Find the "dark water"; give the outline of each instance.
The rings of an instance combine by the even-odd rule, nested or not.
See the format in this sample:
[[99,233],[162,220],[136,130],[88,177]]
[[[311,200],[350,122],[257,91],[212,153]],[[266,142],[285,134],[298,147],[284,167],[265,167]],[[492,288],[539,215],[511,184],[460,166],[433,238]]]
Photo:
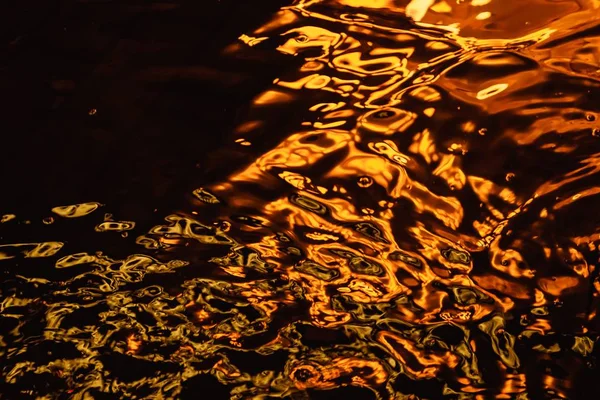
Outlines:
[[595,0],[489,1],[316,0],[292,2],[106,2],[70,1],[13,3],[5,18],[2,86],[10,104],[2,110],[7,134],[3,149],[0,239],[0,337],[1,399],[169,399],[173,398],[292,399],[599,399],[598,247],[600,243],[600,3]]

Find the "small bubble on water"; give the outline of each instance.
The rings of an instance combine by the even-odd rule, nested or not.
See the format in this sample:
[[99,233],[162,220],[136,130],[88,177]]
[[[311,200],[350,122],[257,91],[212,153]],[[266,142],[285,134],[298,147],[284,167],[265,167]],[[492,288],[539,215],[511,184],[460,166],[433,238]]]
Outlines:
[[596,119],[595,115],[591,114],[587,114],[586,117],[587,121],[594,121]]
[[563,301],[557,298],[557,299],[554,300],[553,303],[555,307],[562,307],[563,305]]
[[594,128],[592,131],[592,136],[596,137],[600,137],[600,128]]
[[388,118],[394,115],[394,114],[392,111],[388,110],[383,110],[374,114],[374,117],[379,119],[383,119]]
[[93,108],[88,111],[88,115],[93,116],[97,114],[97,109],[95,108]]
[[47,217],[42,220],[43,223],[47,225],[52,224],[54,221],[55,220],[51,217]]
[[298,42],[301,43],[305,43],[309,41],[309,40],[308,36],[304,34],[300,34],[294,39]]
[[507,173],[505,177],[505,180],[508,182],[512,181],[515,177],[515,174],[513,173]]
[[357,183],[359,187],[364,188],[370,187],[373,183],[373,181],[371,177],[367,176],[363,176],[358,179],[358,183]]
[[231,227],[231,224],[227,221],[221,220],[213,223],[213,224],[216,228],[220,229],[225,232],[229,231]]
[[480,128],[478,131],[479,135],[484,136],[487,134],[487,128]]

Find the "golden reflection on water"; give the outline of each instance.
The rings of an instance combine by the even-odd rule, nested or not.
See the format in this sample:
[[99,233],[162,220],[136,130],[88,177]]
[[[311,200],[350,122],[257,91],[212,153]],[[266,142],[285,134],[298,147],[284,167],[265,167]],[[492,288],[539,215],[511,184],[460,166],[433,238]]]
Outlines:
[[[54,241],[0,245],[0,259],[58,256],[54,268],[69,271],[47,299],[28,298],[26,292],[15,292],[3,300],[0,311],[14,328],[4,336],[5,382],[13,384],[34,373],[59,376],[72,398],[89,399],[103,392],[127,398],[179,398],[186,383],[201,375],[212,375],[235,399],[310,398],[316,390],[331,390],[346,386],[367,388],[380,399],[437,398],[577,398],[585,369],[591,369],[598,336],[597,248],[600,243],[600,219],[594,214],[599,202],[600,143],[597,138],[598,88],[598,1],[398,0],[302,0],[282,9],[260,27],[239,37],[247,51],[277,52],[299,60],[297,69],[287,71],[253,99],[246,121],[237,126],[230,145],[254,159],[225,180],[194,190],[192,204],[137,238],[136,253],[119,259],[98,252],[69,254],[69,244]],[[154,375],[141,374],[129,379],[119,378],[104,361],[108,353],[159,365]],[[38,362],[19,355],[43,340],[68,344],[72,355]],[[86,217],[102,206],[98,202],[52,208],[59,218]],[[109,214],[94,230],[126,233],[136,227],[134,221],[114,221]],[[32,337],[28,308],[43,312],[42,327]],[[289,124],[265,129],[273,112],[289,116]],[[49,285],[49,280],[20,277],[32,285]],[[5,214],[1,221],[8,224],[15,216]]]

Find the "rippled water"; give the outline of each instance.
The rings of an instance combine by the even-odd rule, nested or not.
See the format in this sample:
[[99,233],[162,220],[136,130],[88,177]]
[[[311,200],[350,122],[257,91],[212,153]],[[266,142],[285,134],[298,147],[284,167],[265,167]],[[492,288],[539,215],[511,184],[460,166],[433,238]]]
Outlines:
[[[598,377],[598,247],[600,243],[600,89],[600,4],[597,0],[457,1],[412,0],[300,0],[281,9],[253,31],[240,32],[239,41],[222,49],[223,57],[283,61],[279,75],[238,112],[241,121],[207,161],[204,181],[192,191],[167,193],[184,205],[161,216],[156,227],[116,212],[118,203],[57,204],[37,220],[2,209],[0,260],[4,276],[0,284],[2,398],[143,399],[189,398],[242,399],[290,398],[467,399],[591,399],[600,396]],[[27,227],[48,225],[44,235],[28,235]],[[199,71],[224,82],[235,78],[215,72]]]

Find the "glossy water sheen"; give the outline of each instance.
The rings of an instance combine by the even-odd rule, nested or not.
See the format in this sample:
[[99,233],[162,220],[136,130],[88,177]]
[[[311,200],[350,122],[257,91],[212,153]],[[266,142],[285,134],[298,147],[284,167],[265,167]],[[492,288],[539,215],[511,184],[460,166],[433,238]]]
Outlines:
[[[242,111],[241,121],[205,164],[211,174],[194,191],[166,194],[184,201],[180,209],[161,215],[162,223],[146,226],[125,213],[112,217],[116,204],[58,204],[33,224],[50,226],[33,240],[22,232],[26,216],[7,214],[2,217],[0,259],[7,272],[1,284],[2,375],[5,398],[203,398],[264,399],[269,398],[488,399],[597,398],[600,394],[598,375],[598,247],[600,243],[600,49],[600,3],[596,0],[441,0],[317,0],[296,2],[279,10],[257,29],[239,33],[239,41],[223,49],[223,57],[263,59],[282,64],[277,75]],[[111,235],[124,241],[102,242],[91,239],[82,246],[81,235],[94,238]],[[199,70],[216,80],[232,80],[224,73]],[[51,227],[60,224],[63,233],[54,235]]]

